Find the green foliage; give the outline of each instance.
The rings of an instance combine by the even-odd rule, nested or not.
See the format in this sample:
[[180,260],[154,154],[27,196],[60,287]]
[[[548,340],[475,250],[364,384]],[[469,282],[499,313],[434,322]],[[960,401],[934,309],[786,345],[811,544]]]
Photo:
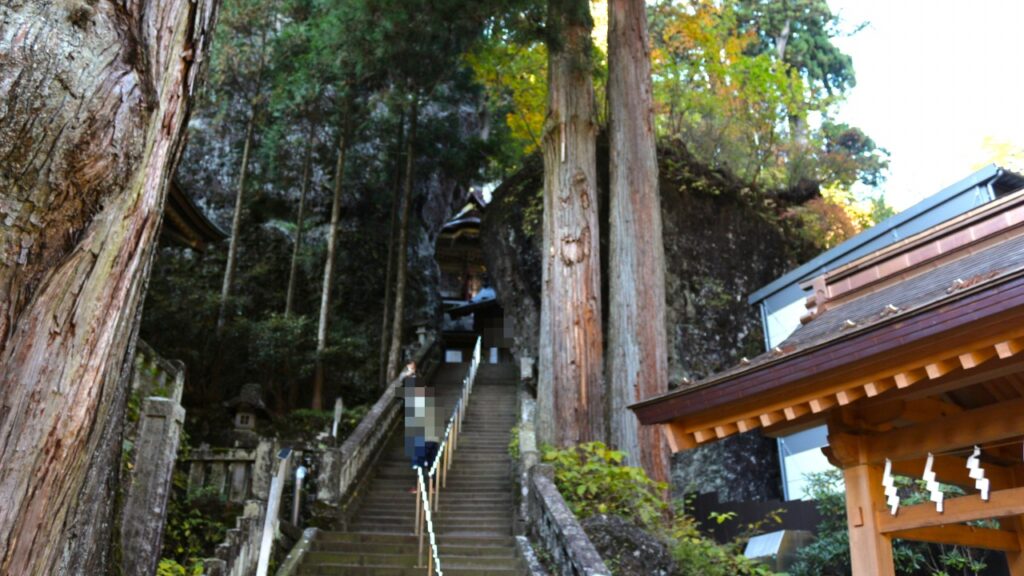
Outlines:
[[515,425],[510,432],[510,438],[508,446],[508,452],[513,461],[516,462],[520,459],[519,425]]
[[[676,566],[673,576],[770,576],[774,573],[763,565],[752,561],[743,556],[741,543],[737,542],[721,545],[701,533],[695,520],[690,516],[679,511],[668,526],[666,534]],[[720,523],[731,520],[726,514],[714,519]]]
[[761,0],[662,0],[650,9],[653,74],[658,130],[663,135],[682,138],[700,160],[714,167],[726,167],[743,181],[772,187],[793,186],[805,179],[849,189],[856,180],[875,187],[881,182],[888,164],[888,153],[857,128],[831,121],[837,105],[855,82],[851,60],[836,47],[832,40],[842,33],[825,0],[799,0],[784,3]]
[[[273,427],[276,432],[282,439],[312,443],[321,432],[329,432],[333,424],[333,410],[320,411],[308,409],[298,409],[290,412],[285,416],[275,421]],[[345,408],[339,421],[338,432],[338,442],[343,441],[355,428],[369,409],[369,405],[362,405],[351,408]]]
[[[181,494],[179,488],[179,493],[169,499],[167,517],[163,542],[163,557],[185,566],[192,566],[200,559],[211,556],[216,545],[224,540],[229,520],[238,512],[237,508],[222,502],[216,493],[209,491],[201,491],[190,494]],[[180,477],[175,480],[179,486],[184,481]]]
[[630,520],[640,525],[649,527],[657,525],[667,508],[659,495],[668,488],[666,484],[652,481],[641,468],[622,465],[625,452],[608,449],[602,442],[592,442],[560,450],[548,446],[542,447],[543,461],[551,464],[555,470],[555,483],[569,506],[578,517],[585,518],[595,514],[614,514]]
[[[850,555],[842,476],[841,470],[830,470],[825,472],[808,475],[809,496],[814,500],[822,518],[817,530],[816,540],[798,551],[796,561],[791,570],[792,576],[838,576],[850,573]],[[985,569],[987,552],[956,546],[931,545],[894,539],[893,554],[897,574],[917,575],[924,574],[931,576],[954,575],[975,576]],[[897,476],[896,480],[905,506],[929,500],[923,481]],[[943,486],[943,491],[951,494],[962,491],[950,486]]]
[[201,576],[203,568],[201,563],[196,563],[189,569],[172,559],[166,558],[161,558],[157,567],[156,576]]

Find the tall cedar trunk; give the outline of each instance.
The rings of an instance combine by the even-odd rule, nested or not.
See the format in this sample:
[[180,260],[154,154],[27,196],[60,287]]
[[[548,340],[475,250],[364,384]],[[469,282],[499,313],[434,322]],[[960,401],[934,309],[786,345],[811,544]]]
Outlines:
[[296,219],[296,227],[295,238],[289,273],[284,314],[286,318],[290,317],[293,311],[295,286],[297,277],[299,258],[303,241],[303,231],[305,212],[305,205],[311,177],[312,152],[316,141],[315,131],[311,124],[304,156],[302,178],[300,186],[300,196]]
[[[295,287],[298,273],[298,263],[303,241],[303,232],[305,212],[305,205],[311,178],[312,153],[315,146],[316,133],[312,122],[309,128],[309,132],[303,164],[302,180],[300,184],[300,197],[296,220],[296,230],[292,256],[291,258],[284,314],[286,318],[290,318],[293,311]],[[299,396],[299,390],[293,374],[291,357],[285,359],[285,367],[287,378],[287,402],[289,409],[298,406]],[[277,408],[282,409],[282,405]]]
[[125,398],[138,320],[161,222],[166,190],[183,141],[184,128],[213,25],[216,1],[167,0],[123,3],[101,0],[86,3],[38,2],[5,3],[0,9],[0,98],[5,112],[0,127],[0,277],[0,529],[0,574],[106,574],[112,570],[107,552],[111,540]]
[[392,382],[397,376],[400,369],[402,338],[404,327],[404,308],[407,277],[407,265],[408,237],[412,195],[414,164],[414,142],[416,134],[418,115],[418,101],[414,98],[410,108],[409,129],[406,139],[406,164],[403,187],[401,216],[399,224],[399,236],[397,248],[396,277],[393,317],[386,382]]
[[404,128],[404,110],[399,119],[394,158],[394,167],[393,198],[390,221],[386,272],[384,288],[384,297],[382,319],[382,328],[380,346],[380,387],[387,386],[387,368],[389,337],[389,328],[392,294],[392,278],[394,270],[395,233],[397,224],[401,193],[400,188],[402,180],[401,174],[402,170],[401,158],[403,146]]
[[592,21],[587,0],[550,0],[548,21],[554,35],[549,44],[549,80],[548,111],[543,139],[544,174],[544,265],[539,348],[538,431],[543,441],[561,446],[605,438],[599,243],[599,229],[596,187],[596,130],[592,79],[591,36]]
[[262,31],[260,60],[257,72],[254,92],[251,98],[239,174],[227,259],[224,276],[216,328],[218,336],[222,332],[226,322],[228,300],[229,300],[237,265],[237,253],[240,240],[241,220],[244,203],[244,195],[250,157],[250,153],[258,109],[258,105],[261,94],[262,77],[265,65],[266,31],[269,26],[269,21]]
[[351,101],[346,97],[339,137],[333,194],[331,220],[324,271],[318,329],[315,373],[311,407],[315,410],[321,410],[323,405],[324,370],[323,358],[326,348],[335,271],[335,259],[340,218],[346,154],[351,123]]
[[645,5],[644,0],[609,0],[609,75],[607,89],[609,108],[610,171],[609,318],[607,355],[610,402],[610,440],[615,447],[628,453],[630,465],[642,465],[651,477],[659,481],[668,479],[668,451],[658,427],[642,427],[628,405],[667,391],[667,340],[665,320],[665,270],[651,78]]

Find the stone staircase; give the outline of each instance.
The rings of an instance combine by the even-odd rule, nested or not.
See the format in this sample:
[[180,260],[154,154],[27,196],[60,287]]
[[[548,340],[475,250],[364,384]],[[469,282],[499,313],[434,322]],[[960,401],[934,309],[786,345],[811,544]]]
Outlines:
[[[516,423],[515,370],[512,364],[481,364],[459,443],[433,519],[443,574],[455,576],[520,576],[526,574],[512,536],[514,507],[511,461],[507,451],[511,427]],[[418,568],[418,539],[414,534],[415,496],[407,491],[415,485],[415,477],[403,449],[403,434],[400,426],[382,456],[367,494],[344,531],[320,532],[300,565],[298,574],[369,576],[424,576],[427,568]],[[446,415],[450,414],[468,364],[447,364],[440,367],[433,378],[437,395]]]

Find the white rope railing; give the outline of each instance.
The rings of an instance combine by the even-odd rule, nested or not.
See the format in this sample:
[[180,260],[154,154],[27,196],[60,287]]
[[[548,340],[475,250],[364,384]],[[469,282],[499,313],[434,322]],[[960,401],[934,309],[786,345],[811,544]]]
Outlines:
[[481,360],[481,338],[478,336],[474,349],[468,372],[463,381],[462,390],[448,421],[436,455],[431,464],[428,472],[424,473],[423,468],[416,465],[418,482],[417,488],[416,533],[419,538],[419,564],[423,566],[424,539],[428,533],[432,553],[427,556],[428,576],[433,576],[435,567],[438,575],[442,576],[441,568],[432,521],[432,513],[439,510],[439,490],[446,486],[447,473],[451,466],[453,454],[458,445],[465,415]]
[[421,566],[424,543],[424,533],[429,535],[430,554],[428,554],[428,575],[433,576],[435,569],[438,576],[443,576],[439,556],[429,500],[428,492],[424,478],[424,473],[422,467],[416,465],[417,477],[417,527],[419,538],[419,559]]

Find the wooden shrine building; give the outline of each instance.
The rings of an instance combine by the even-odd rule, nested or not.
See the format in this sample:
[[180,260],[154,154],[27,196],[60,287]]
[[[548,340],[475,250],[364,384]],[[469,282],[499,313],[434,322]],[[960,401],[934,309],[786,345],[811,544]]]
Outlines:
[[165,217],[161,233],[162,239],[173,245],[186,247],[200,252],[204,251],[209,244],[215,243],[226,238],[227,234],[208,218],[179,184],[175,178],[170,182],[164,210]]
[[[892,538],[897,538],[1005,551],[1012,575],[1024,576],[1024,249],[1024,191],[1004,197],[814,278],[801,327],[774,349],[726,371],[631,406],[644,425],[660,425],[674,452],[756,429],[772,437],[827,423],[829,446],[823,449],[832,464],[843,470],[853,576],[893,575]],[[931,481],[933,501],[901,507],[887,472]],[[939,483],[961,487],[965,496],[939,495]],[[998,528],[967,524],[984,519],[998,519]],[[980,459],[970,458],[978,446]]]

